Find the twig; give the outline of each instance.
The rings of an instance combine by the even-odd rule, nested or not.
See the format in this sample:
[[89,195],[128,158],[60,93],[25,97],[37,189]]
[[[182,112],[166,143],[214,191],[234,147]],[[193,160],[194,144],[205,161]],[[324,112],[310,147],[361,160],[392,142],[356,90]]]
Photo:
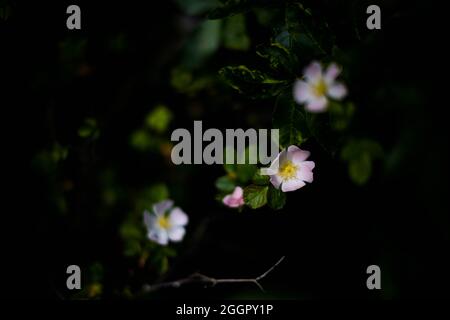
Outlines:
[[195,273],[185,278],[180,279],[175,281],[168,282],[164,282],[151,285],[144,285],[144,292],[153,292],[165,288],[178,288],[185,284],[196,283],[204,283],[206,287],[206,285],[214,286],[218,284],[229,283],[252,283],[256,285],[260,290],[264,292],[264,288],[262,286],[259,281],[266,277],[266,276],[284,260],[285,256],[283,256],[273,265],[266,271],[257,277],[255,278],[239,278],[235,279],[231,278],[222,279],[218,279],[207,276],[200,273]]

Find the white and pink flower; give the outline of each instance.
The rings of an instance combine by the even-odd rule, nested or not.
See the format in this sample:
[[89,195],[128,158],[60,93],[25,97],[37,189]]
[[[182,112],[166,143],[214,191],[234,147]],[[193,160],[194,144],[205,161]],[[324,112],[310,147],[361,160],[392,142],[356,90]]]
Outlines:
[[294,191],[306,185],[306,182],[310,183],[313,182],[313,170],[316,164],[312,161],[305,161],[310,156],[310,152],[301,149],[296,146],[292,145],[278,154],[278,155],[272,162],[270,168],[265,168],[264,173],[270,176],[270,181],[275,188],[280,189],[284,192]]
[[345,85],[336,81],[341,71],[340,67],[336,63],[331,63],[325,71],[322,70],[322,65],[318,62],[313,62],[304,70],[304,80],[297,80],[294,85],[293,92],[294,98],[297,103],[305,105],[306,110],[313,112],[321,112],[326,111],[329,103],[329,98],[336,100],[342,100],[347,94],[347,89]]
[[232,193],[228,195],[223,198],[223,204],[231,208],[236,208],[240,207],[244,205],[243,190],[241,187],[237,186]]
[[145,209],[144,214],[144,223],[147,229],[147,235],[149,239],[156,242],[161,245],[167,245],[169,241],[178,242],[182,240],[185,234],[185,227],[188,222],[188,217],[180,208],[176,207],[173,208],[173,200],[165,200],[154,205],[151,213]]

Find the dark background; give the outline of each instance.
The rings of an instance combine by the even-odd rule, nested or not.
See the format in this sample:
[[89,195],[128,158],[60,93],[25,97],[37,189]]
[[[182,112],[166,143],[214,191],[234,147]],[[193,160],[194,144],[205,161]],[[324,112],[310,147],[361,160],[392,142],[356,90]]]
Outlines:
[[[179,63],[183,47],[201,16],[190,17],[173,1],[119,3],[76,1],[82,10],[82,31],[70,31],[65,28],[67,2],[51,3],[46,1],[35,3],[18,1],[11,4],[12,16],[1,24],[1,50],[3,54],[4,98],[5,177],[11,175],[5,182],[4,230],[6,254],[1,264],[7,268],[3,275],[6,288],[2,293],[7,297],[60,299],[73,296],[64,289],[67,264],[78,264],[84,270],[94,263],[102,265],[103,297],[140,297],[138,287],[156,278],[136,266],[136,261],[123,256],[123,243],[118,231],[132,206],[130,197],[148,184],[161,181],[168,183],[172,198],[191,216],[186,240],[177,246],[178,256],[171,261],[167,279],[175,279],[197,271],[216,277],[249,277],[259,275],[285,254],[286,260],[263,282],[267,294],[247,285],[230,285],[207,289],[195,286],[159,292],[149,297],[267,298],[336,299],[346,298],[371,299],[448,297],[449,244],[448,172],[447,101],[445,89],[448,59],[440,47],[446,40],[439,15],[442,10],[429,1],[381,1],[383,29],[367,42],[341,36],[342,47],[358,54],[351,64],[354,76],[348,87],[355,92],[353,98],[359,106],[369,105],[357,113],[355,131],[372,135],[387,149],[388,160],[375,164],[371,181],[363,187],[355,186],[348,178],[345,165],[328,155],[313,141],[306,144],[316,164],[314,183],[288,196],[287,206],[280,212],[264,209],[238,213],[222,207],[215,199],[214,180],[224,172],[220,166],[198,166],[175,168],[153,153],[140,153],[129,147],[129,137],[151,107],[160,103],[168,105],[175,116],[171,128],[192,128],[193,120],[203,120],[204,127],[230,128],[249,127],[254,116],[261,127],[269,127],[273,101],[255,101],[239,95],[223,84],[214,84],[211,91],[188,97],[173,90],[169,77],[171,68]],[[213,74],[224,65],[246,63],[254,60],[253,45],[269,40],[271,30],[255,27],[250,13],[246,24],[252,43],[251,49],[243,53],[220,49],[201,66],[202,72]],[[34,166],[36,155],[52,146],[55,141],[70,148],[67,158],[50,172]],[[114,172],[114,185],[120,197],[113,207],[105,207],[100,197],[106,186],[99,177],[105,168]],[[101,129],[100,139],[87,143],[76,134],[85,117],[95,117]],[[345,2],[315,1],[310,6],[337,22],[340,10],[345,13]],[[60,43],[66,39],[87,40],[87,48],[82,57],[63,57]],[[382,272],[382,291],[369,291],[366,287],[366,267],[372,264],[380,265]],[[126,45],[114,52],[108,44],[119,34],[123,35]],[[381,99],[372,103],[371,87],[386,89]],[[61,215],[57,202],[62,195],[66,208]],[[73,187],[64,189],[68,180]],[[130,295],[122,293],[129,287]],[[367,15],[361,10],[361,20]]]

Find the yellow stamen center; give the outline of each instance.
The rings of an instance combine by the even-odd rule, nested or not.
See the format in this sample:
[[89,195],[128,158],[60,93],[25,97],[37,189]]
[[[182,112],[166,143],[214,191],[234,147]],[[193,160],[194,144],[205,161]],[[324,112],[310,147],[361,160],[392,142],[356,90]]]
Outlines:
[[295,165],[290,161],[286,161],[279,169],[279,176],[285,180],[288,180],[293,178],[297,175],[296,174],[298,167]]
[[313,90],[314,94],[318,97],[325,95],[327,91],[327,85],[323,79],[321,79],[313,86]]
[[158,217],[157,222],[159,226],[163,229],[168,229],[170,226],[170,222],[168,218],[169,217],[167,217],[163,215],[163,216]]

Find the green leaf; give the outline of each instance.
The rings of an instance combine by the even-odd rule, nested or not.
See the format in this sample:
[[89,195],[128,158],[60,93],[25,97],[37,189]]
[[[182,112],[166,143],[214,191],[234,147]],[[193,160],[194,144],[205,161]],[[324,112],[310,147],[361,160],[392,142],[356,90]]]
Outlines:
[[273,1],[263,0],[221,0],[222,5],[209,11],[207,15],[207,19],[220,19],[241,13],[247,12],[247,11],[251,10],[253,6],[259,6]]
[[92,118],[86,118],[84,121],[83,125],[78,129],[78,135],[82,138],[88,138],[97,139],[99,136],[100,132],[98,128],[96,119]]
[[132,239],[138,239],[136,240],[142,239],[142,230],[138,227],[131,221],[125,221],[120,228],[120,234],[122,238],[127,240]]
[[367,183],[371,175],[372,169],[372,163],[374,159],[379,158],[383,155],[382,147],[375,141],[368,139],[351,139],[344,147],[341,151],[341,158],[348,163],[348,170],[350,178],[355,184],[360,185]]
[[136,240],[132,239],[133,240],[126,241],[124,244],[124,255],[130,257],[134,257],[140,255],[140,254],[142,250],[140,242]]
[[[224,166],[225,171],[230,175],[233,176],[237,175],[236,174],[236,164],[232,163],[234,164],[229,164],[225,163]],[[225,156],[224,154],[224,158],[225,160]]]
[[247,34],[246,30],[245,21],[245,16],[241,14],[236,15],[226,19],[223,32],[224,42],[224,47],[228,49],[245,51],[249,49],[250,45],[250,39]]
[[358,185],[362,185],[366,183],[369,179],[371,175],[372,167],[372,162],[369,154],[365,153],[357,157],[352,159],[349,163],[349,174],[353,182]]
[[136,208],[135,210],[140,216],[144,210],[151,210],[153,205],[158,202],[169,199],[169,191],[167,186],[163,183],[158,183],[144,189],[138,194],[138,198],[136,202]]
[[220,3],[216,0],[176,0],[176,2],[181,9],[188,15],[194,16],[195,15],[199,15],[204,13],[214,8]]
[[311,59],[320,55],[325,55],[330,53],[334,44],[334,40],[330,29],[325,21],[318,16],[313,16],[311,11],[299,3],[294,3],[288,2],[286,6],[286,27],[289,34],[289,38],[290,48],[300,49],[305,60]]
[[296,104],[292,97],[291,91],[280,95],[277,99],[273,119],[273,127],[280,130],[279,134],[280,144],[283,148],[285,148],[291,145],[295,145],[300,146],[310,135],[308,120],[308,115],[303,108]]
[[261,175],[260,170],[257,170],[255,174],[252,179],[253,184],[262,186],[264,185],[268,185],[269,183],[270,177],[267,175]]
[[361,154],[366,153],[372,158],[378,158],[382,157],[383,153],[383,149],[379,143],[373,140],[369,139],[350,139],[344,147],[341,152],[341,158],[346,161],[349,161],[353,159],[361,156]]
[[143,238],[145,233],[142,230],[137,224],[130,220],[123,222],[120,228],[119,232],[121,237],[124,241],[124,254],[127,256],[136,256],[140,254],[142,250],[141,243],[140,243]]
[[275,210],[279,210],[283,208],[285,204],[286,200],[286,194],[279,189],[277,189],[272,186],[269,187],[268,196],[268,203],[271,208]]
[[150,187],[147,191],[146,196],[147,194],[148,199],[154,203],[161,201],[166,200],[169,198],[169,191],[167,185],[163,183],[158,183],[160,184],[155,184]]
[[177,67],[171,70],[171,85],[176,89],[181,92],[183,92],[184,91],[186,87],[190,86],[193,80],[193,76],[191,72],[185,68],[179,67]]
[[284,3],[279,1],[274,5],[263,7],[256,7],[252,10],[258,23],[261,27],[270,28],[277,24],[284,19]]
[[166,131],[169,124],[172,118],[172,113],[166,106],[162,105],[158,105],[155,109],[150,112],[146,117],[145,123],[147,127],[159,133],[162,133]]
[[267,195],[269,187],[268,186],[264,186],[250,185],[251,186],[247,186],[244,190],[244,200],[245,204],[246,204],[253,209],[255,209],[259,208],[263,206],[267,203]]
[[50,154],[50,157],[53,161],[55,163],[66,159],[68,155],[68,148],[60,145],[59,143],[55,143],[49,154]]
[[[251,153],[257,160],[258,153],[257,155],[257,149],[255,145],[251,145],[246,148],[242,154],[237,154],[236,158],[237,162],[234,166],[237,179],[243,184],[247,184],[253,177],[257,169],[256,164],[250,164],[250,157]],[[244,162],[241,164],[238,162]]]
[[195,95],[200,91],[209,87],[213,87],[215,80],[216,82],[216,77],[210,74],[205,74],[195,75],[190,71],[182,66],[179,66],[172,69],[171,74],[171,84],[178,92],[190,95]]
[[273,128],[277,128],[280,130],[279,135],[281,147],[285,148],[291,145],[295,145],[299,146],[307,140],[312,137],[327,151],[334,155],[340,143],[341,136],[331,129],[329,113],[313,114],[305,111],[304,107],[297,104],[292,97],[292,93],[289,89],[278,96],[273,116]]
[[267,46],[258,46],[256,53],[263,58],[267,59],[272,69],[284,72],[295,77],[296,74],[299,69],[299,65],[297,57],[289,51],[286,47],[279,43],[275,42]]
[[252,70],[245,66],[228,66],[219,70],[219,75],[233,88],[241,93],[253,98],[265,98],[277,95],[287,83],[282,80],[277,80],[270,77],[266,74],[258,70]]
[[218,190],[228,193],[233,191],[236,185],[235,184],[233,180],[228,176],[223,176],[217,179],[215,184]]
[[237,179],[244,184],[251,180],[257,170],[257,166],[253,164],[236,164],[236,169]]
[[131,146],[140,151],[145,151],[151,148],[154,144],[154,142],[150,134],[145,130],[140,129],[142,130],[137,130],[133,132],[130,138],[130,142]]
[[184,55],[182,61],[184,67],[192,70],[202,65],[210,56],[216,52],[220,45],[221,29],[222,21],[216,20],[218,21],[206,21],[201,24],[194,33],[191,39],[187,43],[184,49]]
[[372,158],[381,158],[383,155],[383,149],[381,145],[376,141],[368,139],[366,139],[362,141],[362,147],[369,153]]
[[355,109],[354,104],[350,102],[346,103],[341,103],[334,101],[330,101],[329,108],[328,107],[330,118],[330,123],[332,128],[337,131],[342,131],[347,129],[353,116]]

